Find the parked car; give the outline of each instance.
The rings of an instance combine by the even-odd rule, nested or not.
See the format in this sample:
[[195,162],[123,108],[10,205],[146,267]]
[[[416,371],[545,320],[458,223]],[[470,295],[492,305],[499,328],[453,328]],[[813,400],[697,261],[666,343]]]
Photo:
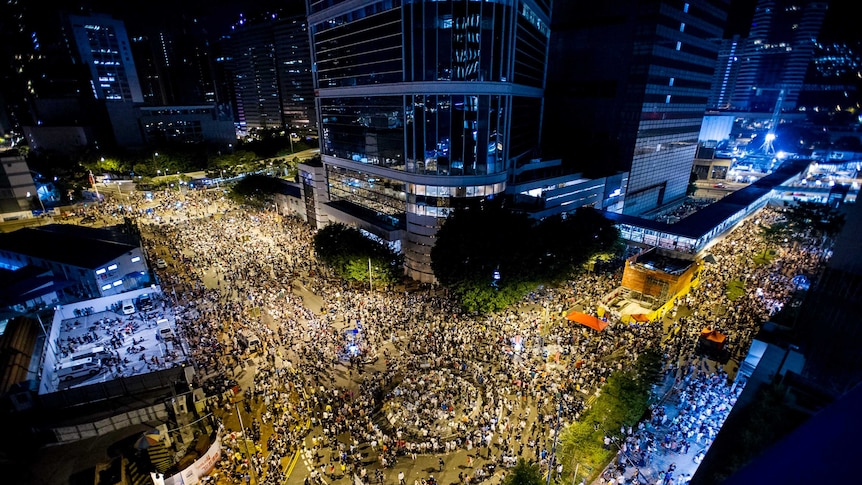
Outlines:
[[156,262],[156,264],[157,268],[162,269],[163,269],[167,268],[167,264],[165,260],[163,259],[158,259]]

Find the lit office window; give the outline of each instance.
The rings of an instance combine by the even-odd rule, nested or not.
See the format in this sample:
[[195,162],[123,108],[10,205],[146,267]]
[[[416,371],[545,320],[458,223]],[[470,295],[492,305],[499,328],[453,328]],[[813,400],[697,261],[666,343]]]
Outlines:
[[684,3],[683,10],[684,13],[688,13],[689,11],[689,3]]
[[111,287],[111,285],[109,284],[105,285],[104,285],[100,288],[103,290],[109,290]]
[[666,98],[665,104],[666,102],[666,104],[670,104],[671,100],[671,95],[667,95]]
[[681,41],[677,41],[676,48],[677,51],[681,50],[682,43]]
[[105,273],[106,271],[106,269],[105,268],[101,268],[95,271],[96,275],[100,275]]
[[138,262],[142,259],[139,257],[133,257],[132,259],[131,257],[131,262],[134,263]]
[[113,281],[113,286],[115,287],[120,285],[122,284],[122,280],[118,280],[114,282]]
[[114,264],[107,267],[107,269],[111,271],[116,270],[118,266],[117,264]]
[[685,23],[681,23],[680,26],[679,30],[680,32],[684,32],[685,30]]

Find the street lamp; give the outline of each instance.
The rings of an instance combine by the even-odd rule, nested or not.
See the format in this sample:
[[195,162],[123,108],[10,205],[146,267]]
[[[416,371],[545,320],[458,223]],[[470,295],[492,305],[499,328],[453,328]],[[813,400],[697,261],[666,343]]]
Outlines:
[[[154,166],[157,166],[156,157],[160,156],[159,155],[158,152],[154,152],[153,157],[153,162]],[[157,168],[157,175],[160,174],[161,171]]]

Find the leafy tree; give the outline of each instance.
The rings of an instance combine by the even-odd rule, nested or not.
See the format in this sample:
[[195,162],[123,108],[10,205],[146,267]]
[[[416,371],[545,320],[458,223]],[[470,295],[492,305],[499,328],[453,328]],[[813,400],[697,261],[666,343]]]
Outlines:
[[[661,357],[658,351],[653,348],[649,348],[640,353],[633,369],[618,371],[612,374],[602,388],[599,396],[578,421],[565,428],[560,434],[560,463],[567,464],[578,463],[594,470],[602,470],[616,454],[616,447],[604,448],[604,436],[615,437],[621,426],[634,426],[644,415],[648,408],[651,386],[660,379]],[[566,473],[574,473],[573,468]]]
[[437,234],[437,241],[431,252],[431,266],[438,281],[452,291],[465,310],[484,312],[499,310],[518,300],[541,284],[551,284],[563,281],[582,269],[589,258],[597,253],[611,250],[618,245],[619,234],[614,225],[594,209],[582,208],[566,216],[553,216],[538,222],[524,214],[511,211],[499,199],[472,204],[454,211]]
[[787,222],[777,222],[768,226],[760,225],[759,230],[761,235],[765,241],[771,245],[779,246],[783,244],[786,239],[792,237],[793,232]]
[[527,461],[523,458],[519,458],[517,463],[510,471],[503,481],[503,485],[543,485],[545,482],[543,478],[538,464],[533,464]]
[[382,244],[366,237],[358,230],[342,223],[334,223],[328,225],[317,232],[314,237],[313,244],[317,258],[329,266],[337,274],[344,279],[358,283],[371,283],[376,286],[390,286],[401,279],[401,257]]
[[828,239],[833,237],[839,233],[845,222],[845,214],[835,208],[825,204],[806,201],[798,201],[785,211],[788,225],[793,231],[810,235],[821,238],[823,243]]
[[687,196],[691,196],[696,193],[698,188],[696,183],[698,179],[697,173],[691,172],[689,183],[687,187],[686,194]]
[[281,190],[282,182],[276,178],[257,174],[247,176],[234,184],[229,195],[231,199],[239,203],[248,205],[259,208],[263,208],[272,202],[276,193]]

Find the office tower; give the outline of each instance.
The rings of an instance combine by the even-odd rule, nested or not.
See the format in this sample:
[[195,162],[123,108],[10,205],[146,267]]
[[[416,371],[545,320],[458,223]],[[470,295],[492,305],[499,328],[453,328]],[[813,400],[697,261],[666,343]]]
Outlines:
[[315,185],[317,197],[320,188],[327,189],[325,209],[329,219],[351,223],[403,249],[407,275],[420,281],[435,281],[430,268],[430,252],[438,229],[459,201],[496,197],[503,194],[511,177],[529,170],[531,165],[541,165],[537,150],[540,137],[551,2],[534,0],[466,1],[339,1],[308,0],[308,16],[319,114],[321,154],[326,183]]
[[231,32],[221,40],[222,54],[220,58],[227,73],[228,82],[232,84],[237,119],[241,130],[253,129],[288,128],[301,130],[316,129],[316,120],[307,27],[303,16],[291,16],[282,18],[279,14],[268,14],[262,18],[242,19],[231,27]]
[[627,183],[621,188],[624,198],[621,211],[626,214],[640,215],[685,197],[702,121],[710,91],[718,51],[727,15],[728,0],[663,1],[636,1],[590,2],[578,0],[554,3],[551,51],[545,125],[556,128],[553,135],[547,129],[544,140],[546,155],[565,157],[569,163],[593,177],[610,172],[629,172]]
[[181,16],[166,18],[160,25],[147,28],[142,34],[131,38],[133,52],[144,100],[152,106],[212,104],[230,101],[221,99],[215,87],[211,49],[204,30],[194,17]]
[[773,112],[778,104],[780,109],[786,111],[795,109],[828,7],[827,2],[785,0],[761,0],[757,4],[749,33],[740,56],[739,74],[730,104],[736,109],[760,112]]
[[104,14],[94,14],[86,16],[69,15],[67,19],[71,39],[78,58],[83,64],[89,68],[90,76],[89,80],[93,95],[97,99],[112,102],[127,102],[142,103],[143,99],[128,37],[123,22]]
[[743,43],[741,38],[737,34],[733,38],[721,40],[712,86],[707,105],[708,109],[729,109],[731,106],[731,98],[739,72],[739,57]]

